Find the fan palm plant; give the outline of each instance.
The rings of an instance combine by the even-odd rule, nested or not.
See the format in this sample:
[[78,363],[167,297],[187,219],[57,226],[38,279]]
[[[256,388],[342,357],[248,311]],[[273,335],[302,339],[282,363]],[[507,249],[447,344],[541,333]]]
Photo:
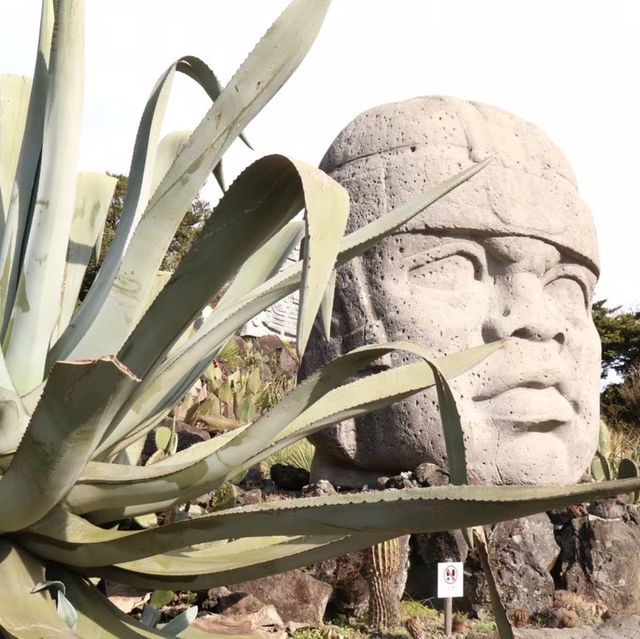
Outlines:
[[[461,431],[445,379],[463,372],[501,346],[492,344],[430,362],[420,346],[406,343],[366,347],[345,355],[310,377],[259,420],[145,467],[136,465],[143,438],[187,391],[234,332],[257,313],[299,288],[301,293],[297,348],[302,352],[317,313],[327,319],[333,271],[483,168],[475,165],[389,215],[343,238],[349,202],[344,190],[316,168],[279,155],[262,158],[245,170],[227,191],[173,275],[158,270],[183,213],[231,143],[288,78],[305,55],[321,24],[330,0],[294,0],[273,24],[224,89],[200,58],[182,57],[165,71],[151,93],[138,129],[121,220],[105,261],[82,304],[77,300],[85,268],[99,241],[115,179],[103,175],[75,173],[82,94],[83,0],[44,0],[34,79],[0,76],[0,312],[2,336],[0,372],[0,635],[22,639],[41,637],[168,637],[168,629],[149,628],[117,612],[88,579],[99,576],[147,588],[193,589],[249,579],[371,545],[407,532],[458,528],[524,515],[591,496],[631,491],[640,480],[575,487],[451,487],[334,496],[252,506],[142,530],[121,530],[115,522],[169,508],[212,490],[237,473],[324,426],[379,407],[435,384],[440,396],[454,483],[465,483]],[[159,141],[159,132],[172,78],[181,72],[200,84],[213,101],[210,110],[192,133],[177,133]],[[414,353],[419,361],[350,382],[355,373],[396,348]],[[304,208],[307,253],[301,262],[279,274],[277,270],[299,229],[291,220]],[[69,628],[44,589],[35,587],[42,581],[63,586],[76,615]],[[191,324],[202,308],[228,285],[218,304],[196,331]],[[198,636],[198,631],[186,629],[181,636]]]

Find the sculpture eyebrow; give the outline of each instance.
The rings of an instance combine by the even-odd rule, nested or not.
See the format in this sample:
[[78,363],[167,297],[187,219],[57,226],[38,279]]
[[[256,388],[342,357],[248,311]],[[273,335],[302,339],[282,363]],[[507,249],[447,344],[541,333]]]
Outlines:
[[412,270],[423,264],[426,264],[455,255],[467,255],[477,259],[481,263],[483,267],[486,267],[486,259],[484,247],[476,242],[459,240],[457,238],[449,242],[445,242],[423,250],[408,256],[403,256],[402,261],[408,263],[420,261],[420,264],[416,264],[408,270]]
[[517,235],[511,236],[506,235],[504,236],[496,236],[488,238],[484,243],[487,253],[501,261],[513,264],[521,260],[523,255],[531,255],[531,251],[524,248],[517,242],[511,245],[502,241],[508,238],[523,239],[523,238],[537,240],[544,245],[547,252],[546,256],[542,254],[541,248],[537,256],[544,259],[544,272],[546,272],[560,262],[562,258],[562,253],[558,247],[540,238],[532,236]]

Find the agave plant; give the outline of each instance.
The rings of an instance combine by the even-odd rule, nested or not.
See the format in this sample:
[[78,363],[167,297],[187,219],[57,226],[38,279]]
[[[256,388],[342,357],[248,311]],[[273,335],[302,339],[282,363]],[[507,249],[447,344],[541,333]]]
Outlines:
[[[430,362],[420,346],[406,343],[365,347],[339,358],[306,380],[259,420],[144,467],[136,465],[142,439],[186,392],[235,331],[257,313],[299,288],[301,292],[297,347],[302,352],[317,313],[327,322],[332,271],[483,168],[476,164],[407,205],[343,239],[349,201],[344,190],[312,166],[277,155],[262,158],[245,170],[228,190],[173,275],[157,272],[184,211],[232,142],[293,72],[314,40],[330,0],[294,0],[273,24],[224,89],[201,59],[184,56],[165,71],[154,88],[142,116],[133,153],[124,208],[113,243],[93,285],[80,305],[77,298],[85,266],[99,242],[113,180],[98,174],[76,176],[75,163],[82,98],[83,0],[44,0],[34,79],[0,77],[0,305],[2,337],[0,360],[0,633],[7,637],[162,637],[169,631],[144,625],[116,611],[93,585],[100,576],[146,588],[193,589],[249,579],[371,545],[410,531],[431,531],[465,527],[528,514],[590,497],[638,489],[640,480],[575,487],[447,487],[314,498],[221,511],[190,520],[139,530],[120,530],[117,521],[170,508],[215,489],[246,468],[327,425],[379,407],[435,384],[439,392],[454,483],[465,483],[461,431],[445,379],[463,372],[501,346],[492,344]],[[157,138],[174,74],[183,73],[202,85],[213,105],[193,133]],[[305,210],[306,254],[301,262],[277,274],[296,229],[288,225],[301,208]],[[410,351],[419,361],[350,382],[357,372],[396,348]],[[201,309],[227,285],[218,305],[196,331],[190,327]],[[46,591],[61,588],[57,607],[76,610],[66,625]],[[180,636],[201,636],[189,628]]]

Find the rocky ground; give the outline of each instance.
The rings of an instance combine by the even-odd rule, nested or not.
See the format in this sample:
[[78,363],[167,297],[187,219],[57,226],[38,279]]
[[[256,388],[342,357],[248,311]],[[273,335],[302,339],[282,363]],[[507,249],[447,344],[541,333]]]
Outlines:
[[[490,560],[507,612],[521,639],[553,638],[586,639],[640,637],[640,577],[640,511],[624,496],[486,527]],[[139,592],[106,583],[106,592],[115,604],[138,617],[145,603],[161,611],[162,621],[166,621],[197,604],[200,613],[194,624],[204,630],[223,635],[245,634],[296,639],[363,639],[370,636],[366,623],[369,596],[365,553],[358,553],[252,582],[197,592]],[[175,441],[165,441],[166,450],[158,450],[158,439],[149,436],[142,460],[180,450],[258,416],[294,385],[297,366],[294,351],[276,337],[269,336],[252,340],[233,339],[223,358],[213,363],[206,376],[174,413]],[[409,547],[410,564],[402,609],[402,626],[389,635],[415,638],[443,637],[444,622],[435,590],[436,563],[448,560],[465,562],[465,597],[455,600],[454,637],[495,637],[488,590],[478,557],[467,546],[461,532],[412,535]],[[309,472],[298,466],[308,466],[309,447],[296,450],[295,464],[286,456],[251,469],[244,477],[190,503],[187,509],[158,514],[158,520],[195,516],[212,510],[304,496],[327,495],[337,490],[326,481],[309,484]],[[380,477],[374,490],[447,484],[449,477],[433,464],[426,464],[395,477]]]

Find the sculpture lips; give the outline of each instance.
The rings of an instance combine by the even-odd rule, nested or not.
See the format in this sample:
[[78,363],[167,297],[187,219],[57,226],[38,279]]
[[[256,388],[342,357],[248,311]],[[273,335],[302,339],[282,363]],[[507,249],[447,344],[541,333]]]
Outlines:
[[560,392],[557,387],[553,386],[542,387],[538,386],[523,385],[509,389],[484,400],[490,405],[490,410],[495,422],[512,426],[519,430],[549,430],[571,422],[575,419],[575,412],[571,404]]

